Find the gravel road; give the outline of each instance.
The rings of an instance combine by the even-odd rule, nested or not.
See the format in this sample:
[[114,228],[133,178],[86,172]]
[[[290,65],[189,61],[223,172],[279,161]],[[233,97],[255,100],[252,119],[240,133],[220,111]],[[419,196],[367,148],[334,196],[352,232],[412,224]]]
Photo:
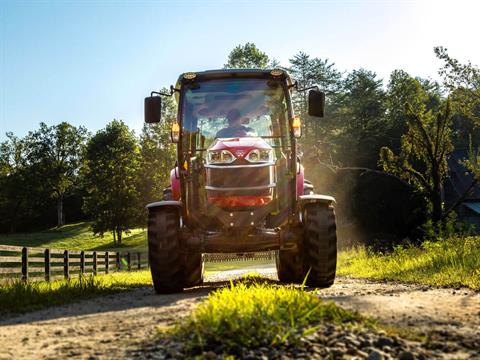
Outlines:
[[[204,286],[187,290],[182,294],[157,296],[150,287],[141,288],[125,293],[101,297],[72,304],[38,311],[0,320],[0,359],[62,359],[67,357],[77,359],[113,359],[137,357],[151,357],[141,350],[155,332],[156,327],[169,325],[188,313],[194,305],[214,289],[226,284],[226,280],[239,277],[251,269],[228,271],[209,276]],[[332,300],[345,308],[354,309],[376,318],[382,323],[409,328],[429,335],[430,349],[425,353],[427,358],[480,358],[480,293],[465,289],[442,289],[423,286],[376,282],[356,279],[338,278],[333,287],[318,291],[319,296],[327,300]],[[275,270],[271,265],[254,269],[266,277],[276,279]],[[367,357],[368,353],[357,353],[357,358]],[[381,359],[383,355],[380,350],[378,355],[370,358]],[[408,359],[410,355],[406,353],[401,355]],[[252,353],[253,358],[261,355]]]

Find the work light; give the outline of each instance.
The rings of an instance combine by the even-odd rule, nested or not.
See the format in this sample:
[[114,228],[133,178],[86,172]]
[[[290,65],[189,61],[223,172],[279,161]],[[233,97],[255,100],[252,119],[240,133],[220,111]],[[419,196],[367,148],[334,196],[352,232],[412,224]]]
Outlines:
[[235,156],[229,151],[227,150],[210,150],[208,151],[208,155],[207,162],[210,164],[226,164],[231,163],[236,160]]
[[245,158],[248,161],[252,163],[267,162],[272,162],[273,160],[273,153],[271,149],[254,149],[249,152]]

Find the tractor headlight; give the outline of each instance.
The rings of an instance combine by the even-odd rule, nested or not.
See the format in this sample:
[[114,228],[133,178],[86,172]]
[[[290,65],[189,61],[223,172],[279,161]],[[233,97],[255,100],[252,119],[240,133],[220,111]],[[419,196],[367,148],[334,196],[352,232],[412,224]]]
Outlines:
[[211,164],[227,164],[232,162],[236,160],[234,156],[230,151],[226,150],[209,150],[208,153],[208,163]]
[[264,162],[272,162],[273,160],[273,154],[272,149],[254,149],[249,152],[245,158],[248,161],[253,163]]

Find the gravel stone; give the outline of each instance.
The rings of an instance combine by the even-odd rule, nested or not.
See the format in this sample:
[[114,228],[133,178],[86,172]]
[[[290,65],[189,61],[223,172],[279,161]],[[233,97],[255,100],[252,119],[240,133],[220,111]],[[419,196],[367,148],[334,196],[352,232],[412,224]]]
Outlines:
[[382,348],[386,346],[390,346],[394,345],[394,343],[392,339],[385,336],[382,336],[378,338],[374,343],[375,346],[378,347]]
[[414,360],[415,358],[414,354],[412,352],[408,351],[401,351],[398,357],[399,360]]
[[383,360],[385,359],[384,354],[380,351],[376,350],[372,350],[368,355],[367,360]]

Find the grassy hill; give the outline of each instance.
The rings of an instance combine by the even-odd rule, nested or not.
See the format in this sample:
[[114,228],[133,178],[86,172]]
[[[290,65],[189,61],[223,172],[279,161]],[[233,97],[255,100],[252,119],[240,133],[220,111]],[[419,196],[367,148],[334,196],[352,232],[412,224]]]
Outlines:
[[90,228],[90,222],[82,222],[67,225],[60,228],[53,228],[45,231],[30,233],[21,233],[10,235],[0,234],[0,245],[7,245],[66,249],[79,250],[123,250],[127,249],[134,250],[146,250],[147,246],[146,239],[146,229],[133,229],[129,235],[124,234],[122,241],[122,245],[114,245],[113,238],[111,233],[105,234],[103,238],[99,236],[94,236]]

